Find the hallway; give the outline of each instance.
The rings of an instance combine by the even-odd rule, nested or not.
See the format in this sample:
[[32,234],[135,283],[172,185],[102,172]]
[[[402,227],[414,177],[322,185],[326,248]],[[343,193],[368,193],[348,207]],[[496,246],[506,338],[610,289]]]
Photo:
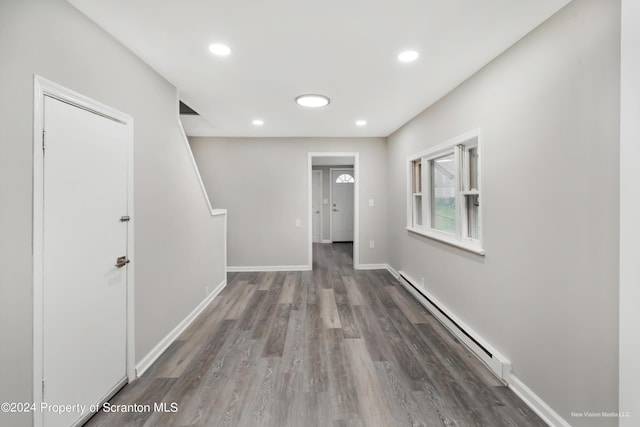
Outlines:
[[[352,244],[314,244],[314,272],[229,273],[227,287],[139,380],[125,387],[110,401],[111,409],[123,411],[97,414],[85,425],[92,426],[341,426],[545,426],[543,422],[506,387],[502,384],[430,314],[412,298],[386,270],[362,271],[352,270]],[[164,403],[165,412],[153,406]]]

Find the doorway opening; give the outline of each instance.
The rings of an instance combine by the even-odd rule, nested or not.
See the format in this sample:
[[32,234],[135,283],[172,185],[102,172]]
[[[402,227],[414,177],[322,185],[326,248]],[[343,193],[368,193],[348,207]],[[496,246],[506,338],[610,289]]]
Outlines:
[[359,266],[359,172],[358,168],[359,158],[358,153],[348,152],[315,152],[308,154],[308,203],[309,232],[308,267],[311,271],[314,267],[314,248],[316,252],[325,245],[340,245],[340,252],[348,251],[354,268]]

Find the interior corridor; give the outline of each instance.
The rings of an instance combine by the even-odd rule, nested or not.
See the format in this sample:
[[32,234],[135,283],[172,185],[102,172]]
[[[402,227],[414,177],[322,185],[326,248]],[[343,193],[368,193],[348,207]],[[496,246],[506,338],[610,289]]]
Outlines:
[[[505,386],[427,311],[413,299],[386,270],[357,271],[352,268],[352,244],[314,244],[314,272],[229,273],[229,285],[138,381],[124,387],[111,401],[112,405],[135,404],[139,410],[125,413],[99,413],[86,424],[92,426],[303,426],[544,426],[543,422]],[[167,412],[156,411],[153,404],[163,404]]]

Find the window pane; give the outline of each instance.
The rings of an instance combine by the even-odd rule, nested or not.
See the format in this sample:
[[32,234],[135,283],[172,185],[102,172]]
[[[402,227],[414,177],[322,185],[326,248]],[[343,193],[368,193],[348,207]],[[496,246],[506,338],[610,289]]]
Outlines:
[[432,180],[431,181],[431,212],[432,222],[431,227],[438,230],[451,233],[456,233],[456,206],[455,202],[456,190],[455,186],[456,166],[453,153],[431,161]]
[[417,160],[413,161],[413,193],[421,193],[422,189],[421,190],[422,173],[421,160]]
[[422,196],[417,194],[414,194],[413,201],[413,205],[414,209],[413,214],[413,222],[414,226],[422,226]]
[[422,184],[422,164],[421,159],[417,159],[412,162],[412,188],[413,196],[412,200],[413,216],[413,227],[420,227],[423,225],[422,200],[421,186]]
[[469,150],[469,158],[470,190],[478,190],[478,152],[477,148],[473,148]]
[[468,223],[467,237],[478,240],[480,232],[479,219],[479,195],[466,195],[467,214],[468,218],[467,224]]

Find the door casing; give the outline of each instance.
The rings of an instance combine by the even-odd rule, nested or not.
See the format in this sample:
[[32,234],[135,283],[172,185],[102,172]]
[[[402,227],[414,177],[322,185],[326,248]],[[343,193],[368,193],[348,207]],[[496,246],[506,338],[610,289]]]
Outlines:
[[[129,215],[132,219],[128,225],[127,253],[132,257],[134,253],[134,231],[135,225],[133,207],[133,123],[132,117],[78,93],[36,75],[34,81],[33,164],[33,301],[33,402],[38,409],[43,401],[43,331],[44,283],[43,264],[44,256],[44,159],[43,155],[44,105],[44,97],[48,96],[105,117],[120,121],[128,127],[128,166],[127,199]],[[127,265],[127,289],[126,366],[127,378],[130,383],[136,378],[135,361],[134,312],[134,262]],[[43,425],[44,419],[41,412],[37,410],[33,412],[33,425],[38,427]]]
[[[323,198],[323,170],[313,170],[311,175],[315,174],[319,176],[319,185],[318,194],[312,194],[312,202],[314,197],[315,197],[318,204],[319,213],[317,221],[318,221],[318,242],[321,242],[323,239],[323,206],[322,202]],[[313,221],[310,226],[314,227]],[[313,181],[312,183],[312,193],[313,193]],[[313,234],[313,228],[312,229],[312,236]],[[312,221],[314,217],[312,215]]]
[[312,229],[313,214],[312,205],[312,176],[313,158],[324,157],[345,157],[345,164],[353,164],[354,177],[355,181],[354,188],[354,230],[353,253],[353,266],[355,270],[360,268],[359,252],[360,254],[359,245],[359,190],[360,186],[359,171],[359,152],[308,152],[308,175],[307,179],[308,187],[308,205],[307,209],[308,213],[308,270],[313,270],[313,252]]

